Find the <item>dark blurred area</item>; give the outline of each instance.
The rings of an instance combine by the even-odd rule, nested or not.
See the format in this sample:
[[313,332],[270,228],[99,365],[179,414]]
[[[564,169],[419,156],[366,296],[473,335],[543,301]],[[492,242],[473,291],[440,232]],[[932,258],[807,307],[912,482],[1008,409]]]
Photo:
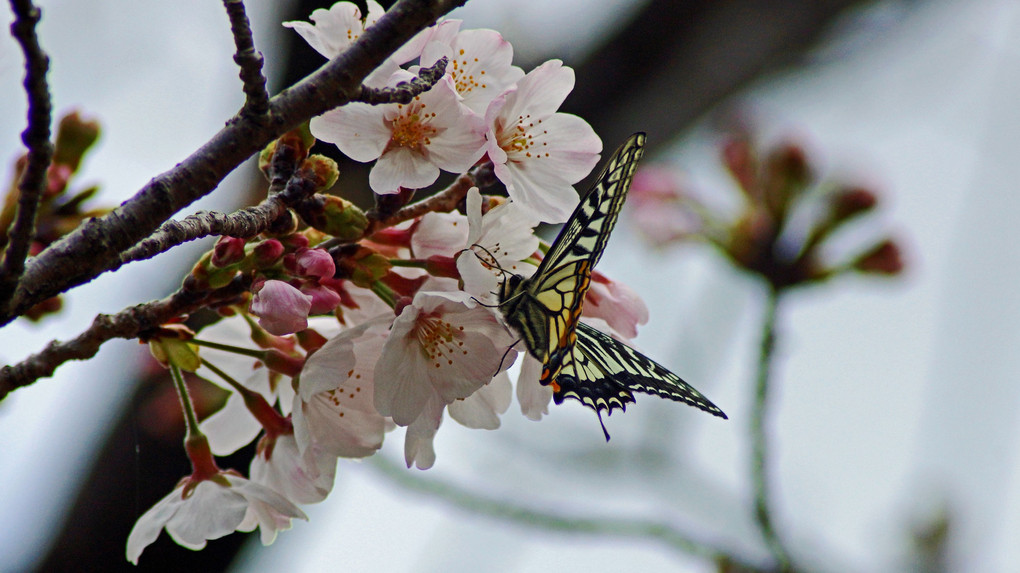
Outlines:
[[[567,61],[576,71],[577,84],[562,110],[586,118],[610,150],[635,130],[647,131],[651,148],[669,142],[692,121],[760,76],[798,64],[816,40],[846,11],[867,3],[859,0],[651,0],[634,12],[631,20],[611,29],[585,61]],[[182,446],[183,424],[165,422],[181,418],[169,377],[162,369],[138,374],[139,384],[129,407],[106,438],[106,444],[48,554],[40,562],[38,571],[224,571],[250,535],[234,534],[212,542],[200,553],[174,545],[165,533],[145,551],[137,568],[125,560],[125,541],[137,517],[169,492],[190,469]],[[296,33],[287,33],[280,54],[266,53],[267,60],[286,56],[285,74],[273,88],[274,93],[313,72],[324,62]],[[344,159],[333,146],[319,145],[315,151],[335,157],[341,164],[342,181],[351,181],[352,188],[339,190],[360,205],[369,205],[372,199],[366,195],[368,166]],[[285,20],[306,19],[314,9],[331,7],[332,1],[291,2]],[[221,462],[221,466],[247,471],[252,446]],[[196,396],[212,405],[218,398],[195,385]],[[539,62],[514,62],[528,70]]]

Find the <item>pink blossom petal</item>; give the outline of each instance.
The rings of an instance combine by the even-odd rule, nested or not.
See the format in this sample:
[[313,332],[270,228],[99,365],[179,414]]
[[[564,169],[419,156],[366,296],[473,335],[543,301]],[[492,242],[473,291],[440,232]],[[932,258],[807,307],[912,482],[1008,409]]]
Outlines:
[[268,280],[263,283],[261,287],[253,296],[250,311],[259,317],[259,324],[269,332],[276,335],[287,335],[307,328],[307,317],[311,307],[311,298],[296,288],[285,282],[277,280]]
[[295,254],[295,261],[298,274],[303,277],[326,278],[332,278],[335,273],[335,263],[333,257],[323,249],[317,248],[300,248]]

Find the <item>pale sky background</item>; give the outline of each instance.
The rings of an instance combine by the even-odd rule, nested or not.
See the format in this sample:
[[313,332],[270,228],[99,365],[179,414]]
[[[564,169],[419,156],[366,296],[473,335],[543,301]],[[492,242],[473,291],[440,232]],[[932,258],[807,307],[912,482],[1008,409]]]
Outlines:
[[[1020,353],[1019,196],[1015,189],[1020,146],[1020,4],[1009,0],[880,2],[819,52],[813,67],[754,84],[738,98],[760,110],[771,136],[796,135],[833,177],[866,182],[879,190],[885,209],[873,232],[892,231],[906,247],[907,274],[895,281],[855,276],[792,295],[781,310],[773,421],[778,521],[797,556],[825,571],[898,571],[904,567],[909,528],[948,507],[960,571],[1015,571],[1020,559]],[[702,248],[686,247],[655,253],[640,242],[624,216],[599,269],[634,286],[653,311],[637,344],[708,394],[731,418],[727,423],[673,403],[647,398],[606,422],[614,438],[607,446],[589,410],[570,402],[538,424],[523,420],[515,403],[497,432],[470,431],[447,420],[436,439],[437,465],[427,472],[408,471],[412,479],[441,479],[490,497],[570,515],[657,518],[749,553],[761,555],[749,522],[746,430],[760,309],[760,287]],[[102,182],[104,202],[118,203],[209,139],[241,102],[228,26],[219,2],[44,1],[43,41],[54,62],[50,79],[58,112],[77,106],[100,117],[105,133],[79,180]],[[713,566],[647,541],[562,535],[485,518],[397,487],[371,464],[342,461],[333,495],[267,549],[254,542],[237,571],[522,571],[711,571]],[[130,390],[117,375],[134,365],[138,344],[123,341],[105,346],[99,360],[62,366],[57,377],[16,392],[0,408],[0,572],[26,570],[52,534],[115,409]],[[499,29],[517,48],[559,54],[576,55],[603,25],[613,25],[630,3],[616,0],[600,11],[587,2],[556,3],[562,14],[551,14],[548,2],[471,1],[465,26]],[[151,265],[138,264],[74,292],[63,315],[37,325],[18,323],[0,331],[0,358],[17,361],[54,337],[69,338],[87,326],[93,316],[160,295],[164,282]],[[0,164],[5,174],[18,151],[24,104],[20,53],[7,37],[0,41]],[[706,131],[696,129],[670,153],[650,160],[675,161],[700,186],[725,190]],[[269,1],[251,3],[257,38],[267,52],[282,29]],[[403,439],[398,430],[383,448],[388,460],[400,459]],[[226,197],[203,202],[201,208],[223,208]],[[180,265],[195,254],[181,250]]]

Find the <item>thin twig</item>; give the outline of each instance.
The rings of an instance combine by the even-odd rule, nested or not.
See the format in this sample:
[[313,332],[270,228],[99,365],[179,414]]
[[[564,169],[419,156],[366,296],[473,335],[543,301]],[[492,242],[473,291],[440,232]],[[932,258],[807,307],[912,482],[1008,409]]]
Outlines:
[[464,198],[471,187],[477,185],[472,171],[461,175],[447,188],[429,197],[406,206],[386,218],[376,218],[370,211],[369,216],[369,224],[365,232],[366,237],[378,231],[421,216],[430,212],[449,212],[455,209]]
[[768,400],[771,369],[775,346],[776,317],[781,293],[770,285],[767,288],[764,313],[762,320],[762,334],[754,400],[750,418],[750,430],[752,446],[751,472],[754,491],[754,516],[760,532],[775,560],[779,571],[795,571],[790,555],[775,529],[772,519],[775,510],[769,491],[769,464],[768,432],[765,426],[768,410]]
[[432,66],[420,70],[417,77],[409,81],[399,82],[396,86],[383,88],[373,88],[362,85],[358,94],[353,101],[375,105],[395,103],[408,104],[417,96],[431,89],[444,75],[448,62],[448,58],[444,56]]
[[24,275],[9,304],[0,309],[0,326],[9,322],[36,303],[91,280],[108,269],[110,260],[119,260],[120,254],[151,234],[176,212],[211,192],[227,174],[274,139],[309,119],[350,101],[360,93],[360,82],[386,58],[418,32],[467,0],[400,0],[375,24],[367,29],[350,47],[310,76],[270,100],[270,122],[241,117],[229,123],[207,143],[172,169],[154,178],[133,197],[103,217],[89,220],[28,262]]
[[39,44],[36,27],[42,13],[28,0],[10,0],[15,19],[11,26],[11,32],[21,46],[26,60],[24,85],[28,101],[27,127],[22,133],[22,140],[28,150],[27,162],[18,186],[19,197],[16,215],[0,269],[0,307],[10,299],[25,269],[25,262],[35,230],[38,209],[47,181],[47,170],[53,157],[53,146],[50,140],[50,124],[52,120],[52,107],[46,75],[48,70],[49,60]]
[[51,376],[58,366],[70,360],[83,360],[93,357],[104,343],[115,338],[131,339],[176,317],[186,315],[196,310],[218,302],[229,301],[250,289],[250,280],[240,276],[229,285],[215,291],[190,291],[182,289],[163,299],[127,308],[113,315],[100,314],[96,317],[90,327],[73,339],[65,342],[52,340],[42,351],[27,358],[18,364],[5,366],[0,371],[0,402],[13,390],[30,384],[39,378]]
[[668,523],[650,520],[607,517],[582,517],[559,515],[552,512],[516,505],[501,499],[490,499],[434,478],[427,478],[418,472],[411,473],[379,454],[368,459],[368,463],[400,487],[441,499],[463,510],[493,518],[515,522],[528,527],[573,534],[596,535],[657,541],[674,550],[718,563],[722,562],[738,567],[742,571],[752,572],[769,570],[740,558],[700,540]]
[[263,232],[291,206],[314,193],[314,184],[306,179],[296,177],[292,177],[283,191],[270,196],[258,206],[244,208],[229,214],[217,212],[200,212],[189,216],[180,221],[170,220],[163,224],[154,234],[123,253],[115,265],[119,266],[135,261],[148,259],[183,243],[214,235],[221,235],[248,239]]
[[236,49],[234,60],[240,68],[239,76],[243,83],[243,90],[246,96],[246,100],[239,114],[254,118],[265,117],[269,110],[269,96],[266,86],[267,80],[262,72],[264,61],[262,54],[255,49],[252,31],[242,0],[223,0],[231,25],[231,29]]

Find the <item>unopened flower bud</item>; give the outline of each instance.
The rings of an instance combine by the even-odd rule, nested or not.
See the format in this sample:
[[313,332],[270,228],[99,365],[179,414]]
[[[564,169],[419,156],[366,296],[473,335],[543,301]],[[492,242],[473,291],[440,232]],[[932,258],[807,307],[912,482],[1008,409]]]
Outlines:
[[53,163],[69,166],[71,172],[77,171],[82,158],[87,150],[93,146],[100,136],[100,126],[98,122],[93,120],[84,120],[76,110],[60,119],[54,149]]
[[253,259],[257,269],[263,269],[270,268],[278,262],[285,252],[285,247],[278,239],[267,239],[256,245],[253,250]]
[[337,278],[347,278],[355,285],[364,288],[370,288],[377,281],[387,274],[392,265],[387,258],[373,250],[357,244],[352,244],[341,251],[337,261]]
[[345,241],[353,241],[362,237],[368,225],[368,220],[363,211],[352,203],[342,198],[331,195],[317,194],[301,203],[295,208],[303,219],[312,227],[322,232]]
[[854,268],[863,272],[891,275],[896,275],[902,272],[904,266],[899,246],[891,239],[886,239],[858,258],[854,263]]
[[300,291],[311,298],[311,307],[309,311],[309,315],[316,315],[325,314],[333,311],[341,302],[341,297],[337,292],[325,286],[312,282],[307,282],[300,287]]
[[280,238],[281,241],[288,250],[295,250],[308,247],[310,243],[309,238],[305,235],[301,233],[295,233]]
[[311,181],[314,185],[317,191],[325,191],[331,188],[335,184],[339,177],[339,168],[335,160],[326,156],[317,154],[310,156],[303,162],[295,176],[302,177]]
[[838,221],[844,221],[857,215],[873,210],[877,202],[875,194],[868,190],[863,188],[848,188],[840,191],[833,196],[831,206],[833,218]]
[[217,241],[214,247],[211,258],[211,264],[216,267],[221,268],[225,268],[242,260],[245,255],[245,247],[246,241],[237,237],[221,236]]
[[280,335],[288,334],[307,328],[307,318],[311,305],[311,298],[288,283],[278,280],[268,280],[253,288],[254,293],[250,309],[251,313],[259,317],[259,324],[271,334]]
[[297,251],[294,258],[296,275],[304,277],[325,278],[330,278],[334,276],[336,270],[335,263],[332,256],[328,252],[323,249],[316,249],[302,248]]

